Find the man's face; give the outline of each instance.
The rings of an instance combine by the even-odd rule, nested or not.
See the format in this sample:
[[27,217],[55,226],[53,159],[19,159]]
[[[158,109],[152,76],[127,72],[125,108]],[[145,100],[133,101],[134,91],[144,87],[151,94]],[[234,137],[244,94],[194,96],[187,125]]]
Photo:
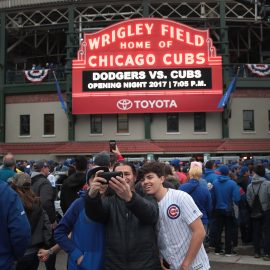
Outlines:
[[134,187],[135,179],[136,181],[136,176],[134,175],[131,167],[127,165],[120,165],[122,166],[117,166],[114,171],[117,172],[121,172],[123,173],[123,177],[128,185],[132,188]]
[[46,178],[49,174],[50,173],[49,166],[44,166],[41,171],[44,176],[45,174]]
[[158,175],[152,172],[150,173],[145,174],[141,181],[142,186],[145,193],[150,195],[154,195],[159,192],[159,191],[162,186],[163,181],[164,183],[164,176],[158,177]]

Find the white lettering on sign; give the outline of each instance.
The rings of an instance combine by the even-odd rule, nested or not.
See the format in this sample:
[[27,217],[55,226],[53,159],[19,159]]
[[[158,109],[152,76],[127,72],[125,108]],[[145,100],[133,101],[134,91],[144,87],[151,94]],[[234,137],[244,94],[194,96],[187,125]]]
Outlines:
[[175,65],[182,65],[180,64],[192,65],[196,64],[197,65],[206,63],[205,62],[205,57],[204,53],[195,53],[197,54],[191,53],[165,53],[163,57],[163,63],[168,66]]
[[101,72],[95,71],[97,72],[93,72],[92,79],[93,81],[104,80],[104,81],[111,80],[132,80],[145,79],[146,77],[145,71],[122,71],[116,72],[118,71],[106,72]]
[[116,67],[114,66],[121,67],[127,67],[142,66],[146,65],[148,66],[152,66],[155,64],[156,60],[155,55],[151,54],[145,54],[147,55],[142,54],[132,55],[131,54],[125,55],[117,54],[119,55],[93,55],[89,57],[89,65],[92,67]]
[[[176,101],[174,100],[134,100],[133,102],[129,100],[125,99],[123,102],[123,100],[119,100],[117,103],[117,107],[121,110],[127,110],[134,106],[132,104],[134,103],[136,109],[146,109],[150,108],[152,109],[159,108],[157,109],[168,108],[176,108],[178,107]],[[126,106],[126,104],[129,104],[129,106]],[[125,104],[125,106],[122,105]]]
[[172,70],[170,74],[171,76],[171,78],[175,79],[179,78],[182,79],[189,78],[187,79],[197,78],[201,78],[202,74],[201,75],[201,70]]
[[100,36],[93,38],[89,38],[88,43],[89,41],[89,46],[90,50],[97,49],[100,47],[104,47],[113,43],[118,39],[124,39],[128,37],[146,35],[151,35],[154,24],[152,22],[151,24],[147,23],[138,23],[134,25],[127,25],[117,28],[119,29],[113,30],[109,33],[111,34],[104,34]]
[[198,47],[202,47],[203,46],[205,41],[204,40],[203,36],[197,34],[193,34],[190,32],[182,29],[173,25],[162,24],[161,27],[161,35],[163,36],[167,36],[172,39],[175,39],[179,41],[184,42],[190,45]]

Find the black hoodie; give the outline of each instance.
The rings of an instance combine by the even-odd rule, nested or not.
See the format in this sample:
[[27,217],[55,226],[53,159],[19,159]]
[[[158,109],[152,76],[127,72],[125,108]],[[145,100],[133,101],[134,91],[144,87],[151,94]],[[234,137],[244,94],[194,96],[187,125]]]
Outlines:
[[64,180],[63,184],[61,188],[60,201],[60,205],[63,212],[65,213],[70,205],[75,199],[79,198],[78,192],[82,189],[86,182],[86,174],[83,172],[75,172]]

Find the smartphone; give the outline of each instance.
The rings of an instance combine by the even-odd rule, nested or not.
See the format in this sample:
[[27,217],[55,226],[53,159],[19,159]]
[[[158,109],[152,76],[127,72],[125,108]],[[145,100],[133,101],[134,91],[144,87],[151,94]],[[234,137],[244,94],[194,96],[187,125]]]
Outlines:
[[103,178],[106,179],[107,183],[108,184],[112,177],[116,178],[116,176],[118,176],[123,177],[123,173],[121,172],[100,172],[98,176]]
[[113,150],[116,150],[116,141],[114,140],[110,140],[109,143],[110,152],[113,152]]

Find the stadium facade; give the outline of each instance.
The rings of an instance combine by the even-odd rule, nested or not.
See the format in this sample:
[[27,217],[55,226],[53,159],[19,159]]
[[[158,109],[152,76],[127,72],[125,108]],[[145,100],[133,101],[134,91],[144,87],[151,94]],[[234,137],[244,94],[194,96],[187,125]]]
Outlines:
[[[0,0],[0,155],[10,151],[19,159],[45,158],[58,159],[78,154],[92,155],[97,152],[108,149],[108,140],[116,140],[123,155],[131,158],[154,157],[186,157],[195,156],[199,159],[205,155],[212,156],[243,157],[258,156],[269,158],[270,152],[270,52],[269,48],[270,30],[269,14],[270,4],[266,1],[203,1],[192,0],[183,2],[171,1],[90,1]],[[167,94],[173,96],[173,90],[166,92],[166,87],[158,90],[165,92],[162,100],[159,96],[154,100],[143,99],[149,89],[139,93],[141,101],[133,101],[136,106],[143,110],[118,112],[108,109],[114,101],[109,89],[104,96],[104,103],[96,103],[95,98],[86,103],[75,100],[74,83],[79,77],[74,72],[74,62],[79,59],[78,52],[82,47],[85,34],[94,35],[118,24],[132,22],[137,19],[146,20],[161,19],[200,31],[209,30],[209,36],[218,57],[222,57],[222,76],[213,78],[213,84],[219,86],[215,90],[221,93],[227,90],[233,90],[224,108],[218,109],[218,101],[208,96],[202,91],[200,97],[193,98],[192,92],[183,88],[178,106],[164,98]],[[128,92],[124,91],[121,99],[126,107],[130,101]],[[118,87],[117,82],[96,87]],[[132,91],[139,85],[125,82]],[[177,91],[182,86],[179,79],[175,86]],[[115,69],[108,67],[103,69],[106,73]],[[141,28],[136,31],[140,34]]]

